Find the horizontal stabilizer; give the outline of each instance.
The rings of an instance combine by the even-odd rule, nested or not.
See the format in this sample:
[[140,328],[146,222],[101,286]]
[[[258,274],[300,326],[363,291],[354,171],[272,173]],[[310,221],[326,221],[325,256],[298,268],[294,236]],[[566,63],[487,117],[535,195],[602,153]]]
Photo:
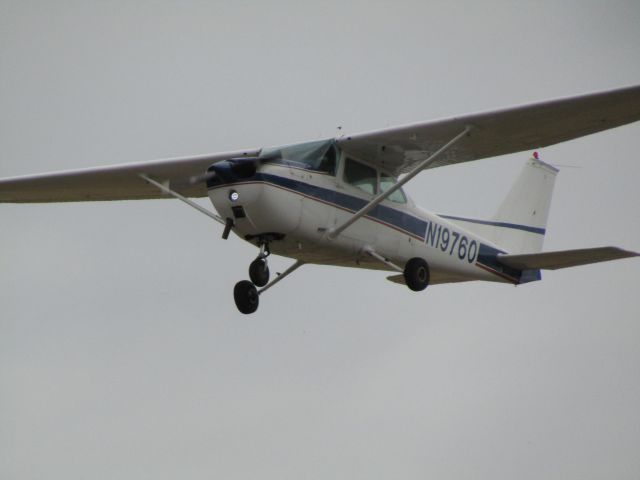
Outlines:
[[538,269],[544,269],[553,270],[589,264],[631,257],[640,256],[639,253],[624,250],[617,247],[601,247],[595,248],[570,250],[528,254],[499,254],[497,260],[502,264],[519,270]]

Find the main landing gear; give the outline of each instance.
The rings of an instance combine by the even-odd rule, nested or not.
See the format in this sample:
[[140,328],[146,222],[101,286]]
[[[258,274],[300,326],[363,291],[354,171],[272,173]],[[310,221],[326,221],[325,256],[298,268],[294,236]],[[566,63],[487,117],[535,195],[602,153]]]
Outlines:
[[427,263],[423,258],[415,257],[407,261],[403,273],[406,285],[413,291],[422,291],[428,286],[430,278],[429,268]]
[[404,278],[404,283],[413,291],[421,291],[427,288],[430,280],[430,272],[428,264],[423,258],[417,257],[410,258],[405,265],[404,269],[392,262],[387,258],[379,254],[371,247],[364,247],[363,252],[375,259],[401,273]]
[[250,314],[255,312],[259,305],[259,296],[285,277],[304,264],[302,261],[297,261],[290,267],[269,283],[270,274],[267,259],[270,254],[268,246],[268,241],[259,241],[260,251],[258,257],[249,265],[249,275],[250,281],[246,280],[239,281],[234,288],[234,300],[239,311],[244,314]]

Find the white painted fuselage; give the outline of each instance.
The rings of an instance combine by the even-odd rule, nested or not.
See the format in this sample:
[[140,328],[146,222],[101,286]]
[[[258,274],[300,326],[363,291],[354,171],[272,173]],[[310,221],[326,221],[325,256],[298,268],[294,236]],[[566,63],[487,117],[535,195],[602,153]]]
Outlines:
[[[431,283],[477,280],[520,283],[520,273],[504,267],[495,261],[496,254],[505,252],[486,239],[442,217],[416,206],[408,197],[404,204],[386,200],[369,214],[356,222],[334,239],[329,238],[330,230],[343,223],[371,199],[370,195],[343,181],[340,168],[335,176],[286,165],[265,163],[259,166],[255,175],[209,188],[209,196],[214,206],[221,216],[233,220],[233,230],[238,236],[255,244],[258,236],[273,233],[282,235],[281,239],[270,242],[270,252],[309,263],[394,271],[390,267],[365,253],[369,248],[398,266],[404,266],[409,259],[419,257],[427,261],[431,274]],[[237,200],[232,200],[230,194],[237,191]]]

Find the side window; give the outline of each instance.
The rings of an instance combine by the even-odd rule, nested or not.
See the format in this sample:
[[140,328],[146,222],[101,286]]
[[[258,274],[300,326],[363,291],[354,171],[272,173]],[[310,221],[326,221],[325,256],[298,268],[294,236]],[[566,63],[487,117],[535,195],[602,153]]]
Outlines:
[[377,174],[375,169],[360,163],[350,158],[347,158],[344,169],[344,178],[345,182],[350,184],[371,195],[376,194]]
[[[383,174],[381,174],[380,181],[380,186],[381,192],[385,192],[389,189],[395,185],[396,181],[394,178]],[[390,201],[403,204],[407,202],[406,197],[402,189],[398,189],[388,197]]]

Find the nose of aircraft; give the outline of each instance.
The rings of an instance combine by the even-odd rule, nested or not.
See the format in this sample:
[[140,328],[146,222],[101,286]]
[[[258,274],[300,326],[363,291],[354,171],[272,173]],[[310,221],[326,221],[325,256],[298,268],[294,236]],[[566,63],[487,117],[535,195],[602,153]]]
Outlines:
[[258,162],[257,158],[249,157],[251,158],[234,158],[215,163],[207,169],[207,174],[211,173],[215,174],[207,178],[207,186],[210,187],[218,186],[225,183],[228,183],[250,178],[254,176],[257,170]]

